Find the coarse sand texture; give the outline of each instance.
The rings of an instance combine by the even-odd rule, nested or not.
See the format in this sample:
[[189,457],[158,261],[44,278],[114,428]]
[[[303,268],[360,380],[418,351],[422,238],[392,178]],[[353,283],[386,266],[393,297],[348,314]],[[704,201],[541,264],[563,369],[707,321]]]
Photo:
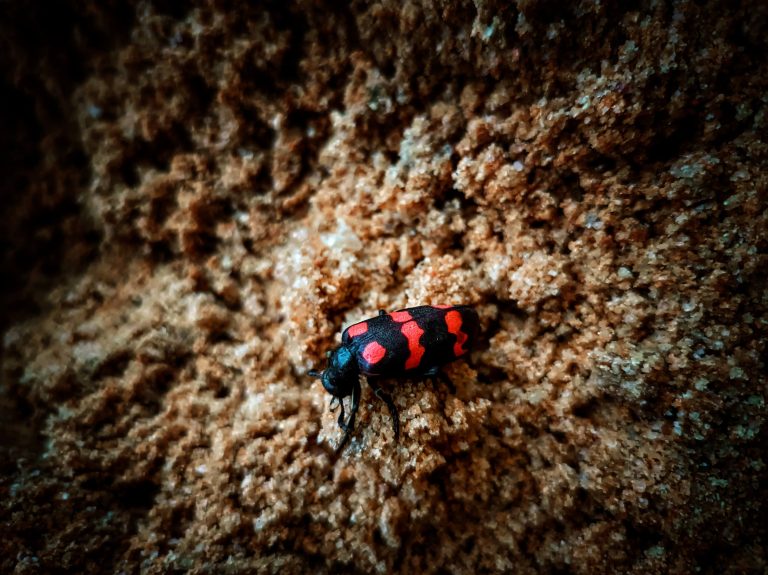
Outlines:
[[[0,573],[559,574],[762,574],[768,572],[768,432],[766,427],[768,294],[768,2],[417,1],[105,2],[0,1],[0,336]],[[400,437],[396,443],[388,409],[365,384],[354,431],[338,457],[333,451],[343,435],[322,384],[307,372],[321,370],[345,327],[384,311],[435,304],[473,306],[482,331],[472,353],[445,368],[456,389],[418,379],[380,381],[399,411]]]

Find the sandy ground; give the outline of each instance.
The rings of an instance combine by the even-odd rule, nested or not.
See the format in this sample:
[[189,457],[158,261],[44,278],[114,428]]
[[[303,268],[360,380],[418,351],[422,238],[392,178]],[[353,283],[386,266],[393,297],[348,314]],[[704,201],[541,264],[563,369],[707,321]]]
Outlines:
[[[250,8],[219,3],[3,3],[0,7],[0,87],[7,96],[0,120],[2,187],[2,391],[0,398],[0,567],[1,572],[226,573],[764,573],[766,569],[766,398],[768,130],[768,10],[763,2],[632,3],[631,8],[591,2],[377,3],[266,2]],[[459,302],[476,306],[484,332],[470,359],[447,367],[458,393],[421,381],[386,381],[401,414],[401,440],[395,444],[387,410],[366,386],[353,440],[337,458],[333,450],[342,435],[322,386],[305,373],[321,366],[344,326],[386,309]]]

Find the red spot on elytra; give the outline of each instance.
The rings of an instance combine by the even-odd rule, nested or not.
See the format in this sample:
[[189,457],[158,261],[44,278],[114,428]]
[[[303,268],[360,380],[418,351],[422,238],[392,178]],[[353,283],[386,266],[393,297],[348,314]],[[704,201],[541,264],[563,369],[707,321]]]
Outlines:
[[409,321],[401,326],[401,333],[407,338],[410,353],[405,365],[406,370],[415,368],[419,366],[422,357],[426,351],[424,347],[420,345],[419,340],[424,331],[415,321]]
[[365,333],[368,331],[368,326],[367,322],[359,322],[361,323],[354,324],[347,329],[347,333],[349,337],[355,337]]
[[378,363],[384,357],[386,353],[386,349],[376,341],[373,341],[366,345],[362,353],[363,358],[371,365]]
[[414,319],[408,311],[396,311],[389,314],[394,321],[400,323],[404,323]]
[[456,336],[457,340],[454,345],[454,355],[458,357],[466,353],[468,350],[463,347],[469,336],[461,330],[462,324],[462,319],[461,314],[457,311],[453,310],[446,313],[445,320],[447,325],[448,331]]

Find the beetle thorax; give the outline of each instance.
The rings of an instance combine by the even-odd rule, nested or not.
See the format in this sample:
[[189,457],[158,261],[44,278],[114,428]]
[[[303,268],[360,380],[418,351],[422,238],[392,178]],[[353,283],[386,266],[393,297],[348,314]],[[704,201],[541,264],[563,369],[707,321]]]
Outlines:
[[350,348],[342,345],[334,350],[330,355],[327,369],[322,373],[322,382],[323,386],[328,392],[337,397],[345,397],[351,394],[354,384],[358,381],[359,375],[358,365],[354,354]]

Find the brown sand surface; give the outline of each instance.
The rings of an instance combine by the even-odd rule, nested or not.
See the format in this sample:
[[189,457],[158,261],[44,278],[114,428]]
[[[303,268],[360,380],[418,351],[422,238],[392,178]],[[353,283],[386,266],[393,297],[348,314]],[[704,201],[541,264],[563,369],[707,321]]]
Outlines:
[[[767,568],[766,367],[768,232],[768,5],[764,2],[349,2],[86,2],[0,2],[0,191],[1,195],[0,573],[226,573],[765,573]],[[484,333],[470,360],[447,367],[458,393],[421,381],[388,382],[401,417],[401,439],[395,444],[386,408],[366,386],[353,439],[338,458],[332,452],[341,435],[324,389],[305,372],[321,366],[344,326],[385,309],[456,302],[476,306]]]

